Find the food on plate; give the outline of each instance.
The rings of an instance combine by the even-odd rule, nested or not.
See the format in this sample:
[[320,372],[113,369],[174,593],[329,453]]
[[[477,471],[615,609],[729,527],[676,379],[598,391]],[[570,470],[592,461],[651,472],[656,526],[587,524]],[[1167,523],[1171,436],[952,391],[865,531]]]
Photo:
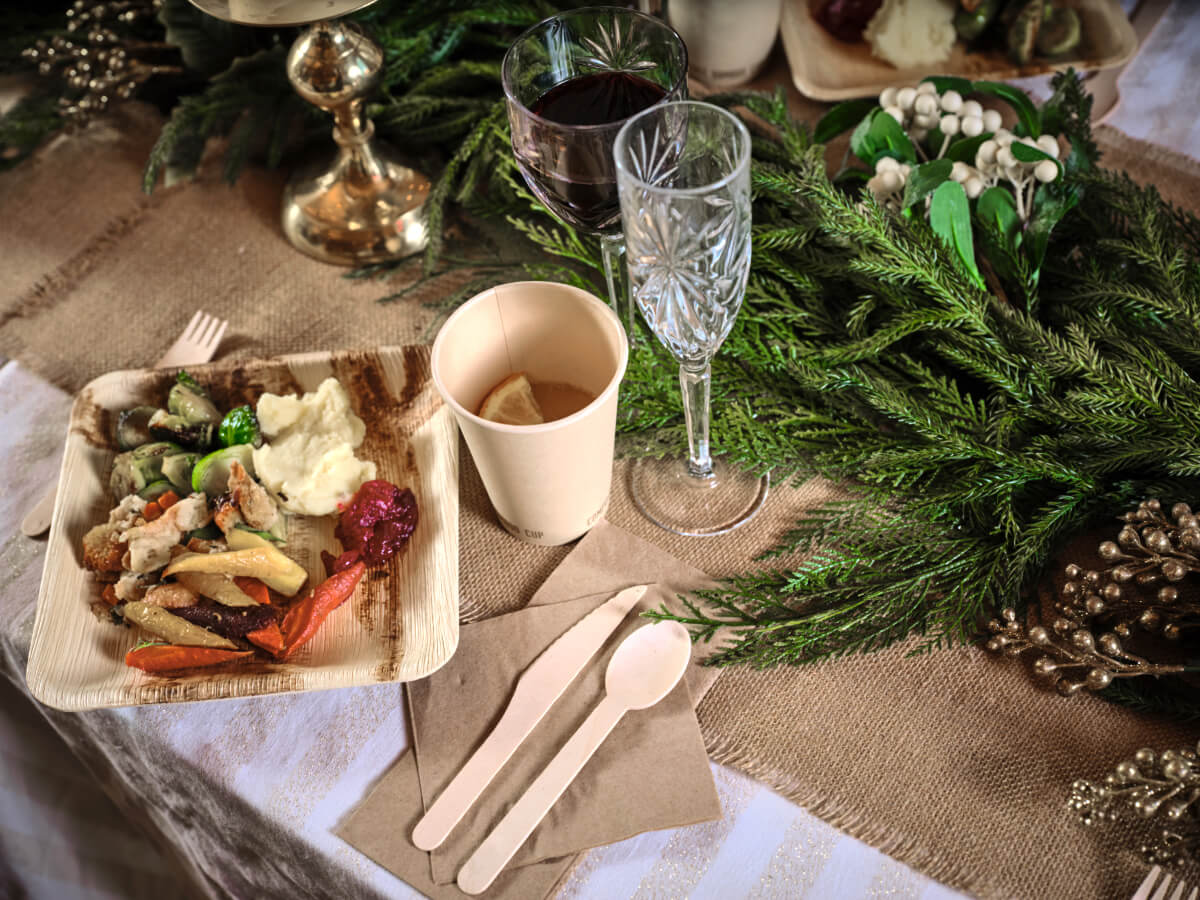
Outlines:
[[863,34],[874,55],[899,68],[907,68],[933,65],[948,60],[956,39],[953,23],[955,8],[954,0],[886,0],[871,19]]
[[[274,659],[288,658],[312,638],[326,618],[352,595],[368,567],[381,565],[408,542],[418,523],[417,504],[413,492],[374,478],[375,465],[352,457],[366,430],[351,410],[344,389],[332,378],[304,398],[265,396],[266,427],[260,427],[264,408],[239,407],[223,415],[206,391],[186,373],[181,373],[170,391],[166,408],[136,407],[118,416],[115,435],[122,452],[115,457],[109,481],[116,506],[83,537],[83,562],[103,586],[100,606],[114,622],[137,628],[155,639],[129,650],[125,663],[151,673],[171,673],[198,666],[213,666],[261,655]],[[335,531],[344,548],[334,568],[327,552],[329,577],[305,594],[307,571],[279,547],[287,540],[287,517],[271,492],[254,477],[261,471],[257,451],[266,449],[267,470],[288,469],[290,482],[308,486],[297,493],[308,504],[322,495],[337,498],[344,511]],[[335,445],[344,445],[353,464],[327,466],[330,452],[340,454]],[[301,459],[287,459],[286,447],[296,450]],[[164,428],[170,428],[173,440],[161,440]],[[266,443],[277,434],[283,447]],[[319,471],[306,473],[305,461]]]
[[417,526],[418,512],[416,499],[410,488],[401,489],[384,480],[374,480],[364,484],[340,516],[334,533],[344,548],[342,556],[329,568],[331,573],[342,569],[361,559],[369,566],[381,566],[406,544]]
[[478,412],[479,417],[501,424],[520,425],[542,424],[545,420],[534,395],[531,384],[525,372],[518,372],[508,376],[491,389],[481,403]]
[[354,452],[364,439],[365,427],[361,419],[351,411],[348,394],[335,378],[329,377],[314,391],[301,396],[264,393],[257,402],[257,419],[266,443],[252,451],[255,477],[271,492],[286,511],[303,515],[318,516],[332,514],[353,495],[363,483],[376,477],[375,463],[358,459]]
[[955,40],[961,40],[972,50],[1002,49],[1017,65],[1027,65],[1038,55],[1056,59],[1078,49],[1082,38],[1082,26],[1078,12],[1068,4],[1051,0],[884,0],[829,0],[816,10],[815,18],[834,38],[851,43],[864,39],[870,44],[874,55],[897,67],[908,68],[934,65],[946,59]]
[[815,12],[815,17],[825,30],[838,39],[848,43],[854,43],[861,39],[867,24],[882,4],[882,0],[828,0]]
[[149,643],[140,645],[130,650],[125,657],[126,665],[151,673],[172,673],[182,670],[196,667],[217,665],[253,656],[253,651],[233,651],[207,647],[193,647]]
[[360,559],[347,568],[332,574],[300,602],[291,607],[284,618],[281,628],[283,635],[283,647],[280,655],[285,658],[313,637],[328,615],[352,595],[366,570],[366,563]]
[[188,552],[177,555],[164,570],[165,576],[181,573],[206,573],[255,578],[271,589],[290,598],[299,592],[307,578],[305,570],[268,541],[249,532],[234,528],[226,536],[226,542],[232,549],[221,552],[194,553]]

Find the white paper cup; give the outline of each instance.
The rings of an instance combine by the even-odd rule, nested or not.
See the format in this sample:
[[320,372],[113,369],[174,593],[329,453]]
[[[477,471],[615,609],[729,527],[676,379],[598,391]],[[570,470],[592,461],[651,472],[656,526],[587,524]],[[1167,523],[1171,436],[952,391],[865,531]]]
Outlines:
[[[518,282],[492,288],[472,298],[450,316],[434,340],[431,365],[434,384],[455,415],[502,526],[521,540],[543,545],[561,545],[582,536],[606,512],[611,484],[618,391],[628,361],[627,335],[608,305],[579,288],[548,282]],[[570,416],[540,425],[520,426],[493,423],[474,414],[487,393],[506,376],[524,371],[534,383],[566,383],[595,395],[595,400]]]

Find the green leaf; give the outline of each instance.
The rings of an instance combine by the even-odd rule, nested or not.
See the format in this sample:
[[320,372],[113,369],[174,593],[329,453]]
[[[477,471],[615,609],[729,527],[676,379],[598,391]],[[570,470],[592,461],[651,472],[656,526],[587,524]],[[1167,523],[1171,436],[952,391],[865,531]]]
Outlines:
[[1026,93],[1018,88],[999,82],[979,81],[974,83],[974,91],[996,97],[1008,103],[1016,111],[1019,122],[1018,132],[1035,138],[1041,135],[1041,120],[1038,111]]
[[984,282],[975,262],[973,237],[971,229],[970,207],[962,185],[952,181],[945,181],[934,192],[929,216],[932,229],[956,253],[964,268],[978,288],[984,289]]
[[1022,223],[1016,211],[1013,196],[1006,188],[993,187],[984,191],[976,201],[975,214],[981,245],[981,251],[998,274],[1011,283],[1020,284],[1024,280],[1019,269],[1018,257],[1023,240]]
[[954,163],[946,158],[928,162],[915,167],[911,172],[905,186],[902,207],[907,208],[919,202],[949,179]]
[[1019,245],[1021,238],[1021,223],[1016,211],[1013,196],[1006,188],[992,187],[984,191],[977,200],[975,214],[977,219],[1006,238],[1013,250]]
[[866,163],[873,169],[878,159],[884,156],[889,156],[910,164],[915,164],[917,160],[915,147],[899,123],[883,110],[877,108],[863,119],[856,128],[851,137],[851,151],[861,160]]
[[874,99],[860,99],[846,101],[836,104],[819,120],[815,128],[813,139],[818,143],[825,143],[860,123],[878,105]]
[[951,144],[943,156],[944,159],[963,162],[973,166],[979,147],[987,140],[992,138],[992,133],[985,132],[974,137],[963,138]]
[[974,91],[974,83],[965,78],[950,76],[929,76],[922,79],[922,83],[932,83],[940,94],[953,90],[965,97]]
[[1047,185],[1042,185],[1035,194],[1032,215],[1025,231],[1027,251],[1035,272],[1039,270],[1044,260],[1051,231],[1066,214],[1078,204],[1079,196],[1075,190],[1055,191]]
[[900,125],[892,116],[881,110],[872,120],[869,132],[869,140],[876,148],[876,155],[870,161],[872,167],[879,157],[890,156],[914,165],[917,160],[916,150],[910,138]]
[[1038,148],[1032,147],[1018,140],[1014,140],[1010,146],[1013,156],[1019,161],[1028,163],[1039,162],[1044,159],[1054,162],[1058,170],[1058,174],[1061,179],[1063,172],[1063,166],[1055,157],[1051,156]]
[[873,164],[874,154],[874,149],[870,134],[873,121],[877,116],[885,114],[883,110],[878,108],[868,113],[858,124],[851,135],[850,144],[851,152],[862,161]]

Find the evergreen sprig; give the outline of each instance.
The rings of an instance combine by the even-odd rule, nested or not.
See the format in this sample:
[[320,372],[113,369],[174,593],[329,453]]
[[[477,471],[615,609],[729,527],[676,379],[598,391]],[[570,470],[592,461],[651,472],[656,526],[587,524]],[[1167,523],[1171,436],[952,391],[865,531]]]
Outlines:
[[[715,663],[801,663],[880,647],[919,633],[918,652],[972,639],[982,615],[1005,605],[1020,605],[1067,537],[1151,494],[1189,500],[1200,486],[1200,440],[1190,424],[1200,412],[1197,345],[1200,269],[1192,218],[1168,207],[1155,192],[1112,172],[1082,169],[1072,177],[1082,201],[1052,233],[1035,303],[1020,308],[974,288],[924,222],[893,215],[830,184],[817,147],[759,136],[755,149],[754,264],[745,307],[714,368],[714,444],[731,458],[799,477],[818,472],[847,486],[851,498],[807,515],[770,556],[799,554],[801,563],[739,575],[681,617],[703,639],[724,638]],[[673,378],[661,357],[630,368],[621,427],[633,432],[670,430],[675,450],[682,447],[680,422],[668,414]],[[1055,95],[1080,147],[1090,140],[1082,110],[1064,108],[1086,96],[1059,79]],[[782,125],[776,111],[760,103],[756,115]]]

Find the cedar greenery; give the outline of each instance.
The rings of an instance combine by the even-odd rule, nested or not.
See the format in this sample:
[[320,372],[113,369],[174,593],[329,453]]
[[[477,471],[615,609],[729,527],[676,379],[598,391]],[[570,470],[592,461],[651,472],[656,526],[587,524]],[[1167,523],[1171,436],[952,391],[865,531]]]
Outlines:
[[[719,639],[716,663],[797,664],[881,648],[918,634],[917,652],[973,640],[984,617],[1026,598],[1065,538],[1149,496],[1194,501],[1200,477],[1200,221],[1119,174],[1095,168],[1096,148],[1089,129],[1090,100],[1074,75],[1063,75],[1040,111],[1013,93],[1022,118],[1071,141],[1066,185],[1080,200],[1051,230],[1040,271],[981,229],[975,247],[1003,281],[1003,297],[980,288],[922,218],[893,215],[860,194],[853,171],[831,180],[809,130],[789,117],[785,97],[737,93],[708,98],[770,125],[754,134],[754,264],[744,309],[714,364],[714,449],[741,465],[795,483],[817,474],[845,485],[841,499],[805,513],[770,555],[680,616],[700,639]],[[551,219],[525,187],[513,162],[499,81],[499,60],[515,32],[554,11],[550,2],[382,1],[362,13],[385,48],[387,81],[369,111],[381,135],[408,149],[425,150],[438,172],[430,213],[433,242],[423,264],[426,278],[456,267],[474,275],[443,303],[446,309],[485,286],[523,276],[568,281],[602,294],[598,244]],[[232,181],[253,153],[274,165],[313,135],[325,140],[328,118],[295,98],[283,75],[283,56],[294,32],[258,30],[253,37],[205,21],[183,0],[166,0],[163,19],[192,69],[210,74],[176,102],[147,166],[147,189],[164,173],[188,174],[209,136],[227,135],[225,174]],[[628,454],[683,453],[687,443],[673,361],[643,327],[637,335],[622,393],[621,448]],[[450,206],[464,208],[481,223],[505,221],[527,240],[514,252],[489,247],[487,263],[462,256],[440,236]],[[1200,716],[1200,708],[1162,689],[1125,684],[1111,699],[1180,716]],[[860,102],[816,126],[823,141],[862,118],[870,108]],[[372,266],[350,277],[389,277],[394,266]],[[380,299],[403,301],[411,286]]]

